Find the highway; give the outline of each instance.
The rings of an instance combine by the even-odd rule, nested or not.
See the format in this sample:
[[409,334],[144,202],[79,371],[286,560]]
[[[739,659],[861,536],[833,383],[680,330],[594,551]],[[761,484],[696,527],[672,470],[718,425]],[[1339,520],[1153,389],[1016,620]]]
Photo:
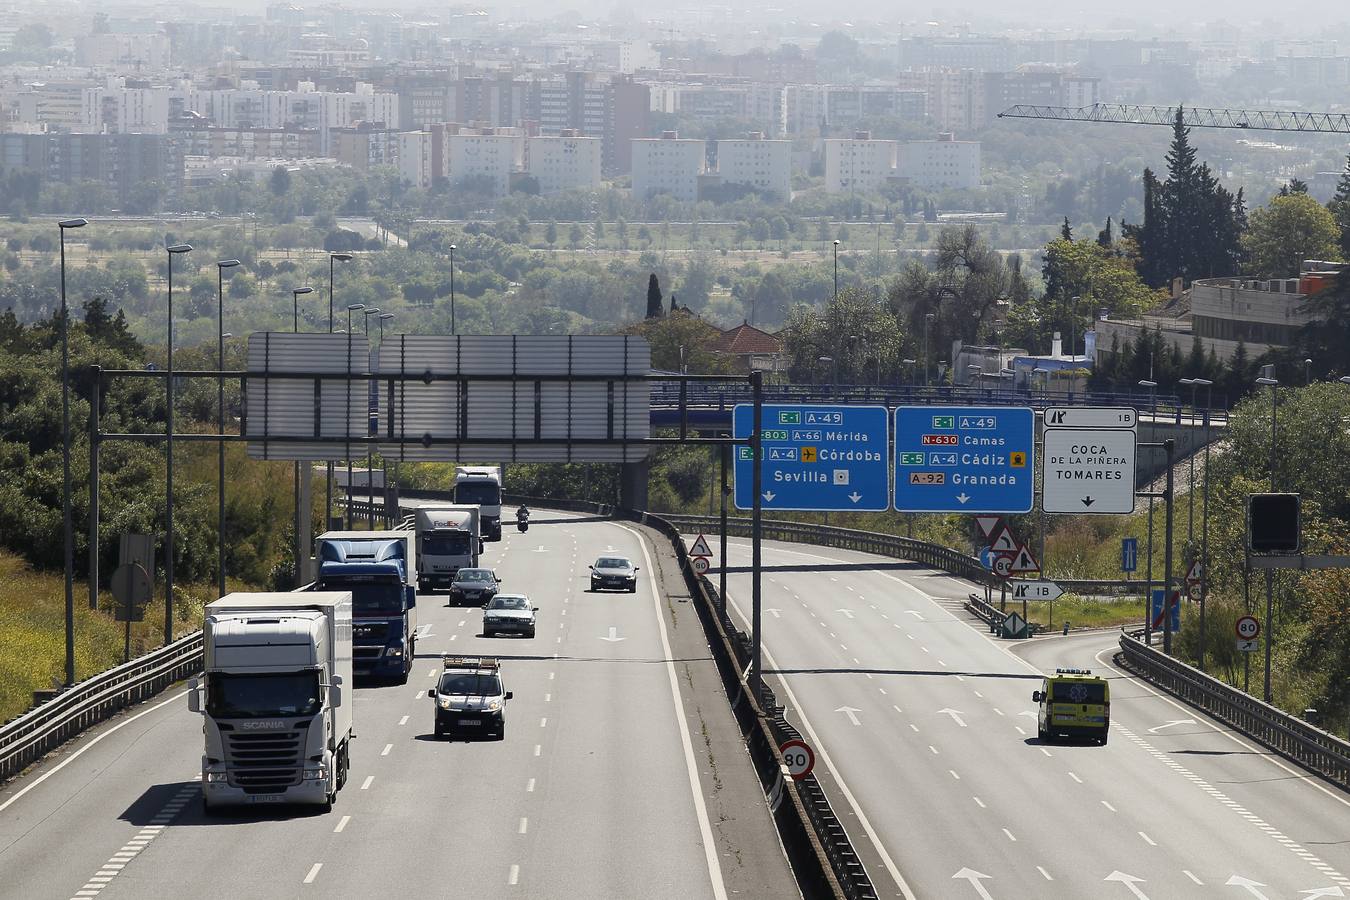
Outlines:
[[[881,896],[964,898],[1283,898],[1350,895],[1350,800],[1338,791],[1110,666],[1115,632],[1094,632],[1015,643],[995,640],[959,607],[970,585],[914,564],[848,551],[766,542],[764,548],[763,611],[766,678],[817,752],[817,772]],[[1039,674],[1060,666],[1087,667],[1112,680],[1112,729],[1108,746],[1044,744],[1037,738],[1032,691],[1040,687]],[[731,539],[727,589],[741,628],[750,614],[749,542]]]
[[[481,638],[479,608],[448,608],[444,594],[420,596],[418,658],[407,685],[357,687],[351,777],[330,814],[276,807],[206,818],[200,804],[201,721],[188,710],[181,686],[78,739],[0,792],[0,898],[118,898],[449,897],[668,898],[674,900],[798,894],[751,765],[740,744],[696,616],[673,597],[674,555],[629,525],[538,512],[526,535],[507,530],[501,543],[489,544],[484,563],[496,567],[507,591],[527,593],[540,608],[538,638]],[[499,656],[510,700],[504,741],[453,742],[432,737],[433,701],[426,697],[444,652]],[[609,552],[629,555],[640,565],[638,593],[590,594],[586,564]]]

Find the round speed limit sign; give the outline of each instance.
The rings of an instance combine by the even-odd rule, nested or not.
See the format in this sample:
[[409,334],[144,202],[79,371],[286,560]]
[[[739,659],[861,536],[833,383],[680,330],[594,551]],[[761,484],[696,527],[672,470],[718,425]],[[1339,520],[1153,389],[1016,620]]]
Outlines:
[[1001,554],[995,557],[993,565],[993,569],[996,574],[1002,577],[1006,577],[1010,575],[1014,558],[1012,554]]
[[709,569],[709,562],[706,557],[696,556],[692,558],[692,567],[696,573],[701,575],[707,573]]
[[1235,631],[1238,638],[1244,640],[1253,640],[1258,637],[1261,631],[1261,626],[1259,620],[1252,616],[1242,616],[1236,620],[1235,627]]
[[804,741],[793,739],[780,745],[780,751],[786,761],[790,776],[799,781],[810,775],[815,761],[814,753]]

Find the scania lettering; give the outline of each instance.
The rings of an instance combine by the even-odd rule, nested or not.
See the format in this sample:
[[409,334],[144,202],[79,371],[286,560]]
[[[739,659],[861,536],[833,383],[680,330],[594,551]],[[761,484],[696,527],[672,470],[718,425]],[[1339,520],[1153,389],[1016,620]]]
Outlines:
[[350,686],[353,675],[353,606],[350,592],[233,593],[206,606],[203,630],[204,675],[189,682],[188,704],[191,711],[203,714],[205,739],[201,765],[203,804],[208,813],[219,806],[267,803],[306,803],[330,808],[347,779],[353,725]]
[[316,590],[344,590],[352,593],[354,608],[354,668],[357,676],[406,681],[415,655],[416,609],[416,544],[414,531],[328,532],[318,538],[318,579],[315,585]]
[[480,509],[480,529],[482,537],[488,541],[501,541],[501,516],[502,482],[501,469],[497,466],[461,466],[456,469],[454,489],[454,502],[458,505],[477,505]]

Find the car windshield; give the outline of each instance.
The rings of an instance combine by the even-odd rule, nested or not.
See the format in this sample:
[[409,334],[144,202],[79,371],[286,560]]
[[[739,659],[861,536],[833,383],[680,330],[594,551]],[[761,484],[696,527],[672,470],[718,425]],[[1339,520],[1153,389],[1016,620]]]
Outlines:
[[528,608],[528,602],[526,598],[508,596],[504,597],[500,596],[493,599],[489,605],[489,609],[523,610]]
[[422,552],[427,556],[460,556],[468,554],[470,549],[469,537],[467,533],[459,532],[444,535],[436,534],[424,536]]
[[1105,695],[1106,687],[1104,683],[1098,682],[1070,681],[1059,681],[1052,684],[1052,702],[1087,704],[1101,704],[1105,702]]
[[484,582],[492,580],[492,575],[489,570],[477,569],[460,569],[457,574],[455,580],[459,582]]
[[442,676],[438,691],[443,694],[481,696],[497,696],[502,693],[501,684],[498,676],[478,673],[448,673]]
[[621,558],[600,558],[595,566],[598,568],[621,569],[627,569],[630,565],[628,560]]
[[486,482],[467,482],[455,485],[455,503],[462,504],[497,506],[501,501],[501,486]]
[[315,715],[320,709],[320,689],[318,672],[308,671],[277,674],[213,674],[208,679],[207,709],[210,715],[217,718],[244,718]]

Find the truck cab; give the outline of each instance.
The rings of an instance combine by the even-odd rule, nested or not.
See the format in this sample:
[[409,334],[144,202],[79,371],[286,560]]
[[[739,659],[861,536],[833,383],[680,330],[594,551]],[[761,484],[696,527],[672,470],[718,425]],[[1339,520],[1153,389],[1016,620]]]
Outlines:
[[501,541],[501,529],[502,476],[500,466],[461,466],[456,469],[454,488],[454,503],[464,505],[477,505],[480,509],[480,525],[482,536],[486,541]]
[[448,587],[454,580],[457,572],[462,568],[473,568],[478,565],[482,542],[479,529],[480,507],[471,505],[420,506],[415,510],[414,523],[417,544],[418,572],[417,582],[419,591],[424,593],[436,587]]
[[415,574],[409,575],[409,548],[412,543],[412,532],[330,532],[319,538],[317,591],[343,590],[352,593],[354,614],[354,674],[358,677],[406,682],[414,660],[416,647],[416,601]]

